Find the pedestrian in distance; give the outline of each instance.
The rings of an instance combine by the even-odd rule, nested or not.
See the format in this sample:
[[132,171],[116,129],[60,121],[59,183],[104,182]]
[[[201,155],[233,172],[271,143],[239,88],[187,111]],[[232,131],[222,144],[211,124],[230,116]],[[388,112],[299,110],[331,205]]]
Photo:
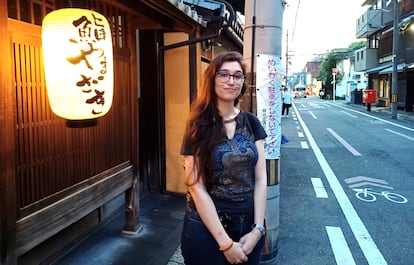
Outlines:
[[181,153],[184,157],[184,164],[186,179],[187,191],[186,195],[187,201],[181,241],[181,250],[186,265],[196,265],[259,264],[265,241],[265,214],[267,195],[267,183],[266,164],[264,154],[264,140],[267,135],[258,118],[250,112],[241,111],[238,107],[238,103],[246,89],[244,83],[246,68],[241,54],[234,52],[226,52],[216,56],[206,69],[203,83],[196,100],[192,103],[182,144]]
[[288,88],[285,87],[284,90],[282,97],[283,101],[282,106],[282,116],[284,116],[286,111],[286,115],[288,118],[289,114],[289,109],[292,105],[292,98],[291,94],[288,89]]
[[324,89],[321,89],[319,93],[320,99],[323,99],[324,97],[324,93],[325,95]]

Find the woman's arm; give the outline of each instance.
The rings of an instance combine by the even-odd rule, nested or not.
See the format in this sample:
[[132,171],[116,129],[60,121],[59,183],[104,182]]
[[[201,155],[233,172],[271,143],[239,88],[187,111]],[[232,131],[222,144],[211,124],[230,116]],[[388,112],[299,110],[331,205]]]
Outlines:
[[194,168],[194,156],[184,156],[184,162],[189,191],[194,201],[199,215],[203,222],[218,244],[220,249],[225,249],[231,247],[227,250],[223,251],[226,257],[229,262],[238,262],[247,258],[239,244],[233,241],[226,232],[218,217],[217,210],[201,179],[197,180],[197,172]]
[[[267,181],[266,164],[264,150],[264,140],[259,140],[255,142],[258,152],[258,159],[255,170],[255,179],[254,202],[254,223],[259,225],[264,226],[265,213],[266,209],[267,195]],[[261,232],[257,229],[251,229],[253,230],[241,238],[240,242],[246,254],[250,254],[262,236]]]

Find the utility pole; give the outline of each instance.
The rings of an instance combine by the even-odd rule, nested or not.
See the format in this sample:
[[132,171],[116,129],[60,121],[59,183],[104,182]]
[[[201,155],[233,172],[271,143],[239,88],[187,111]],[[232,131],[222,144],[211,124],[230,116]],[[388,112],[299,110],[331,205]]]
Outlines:
[[285,57],[286,55],[285,61],[286,59],[285,65],[286,69],[285,70],[285,86],[288,87],[288,75],[289,59],[289,48],[288,43],[289,39],[288,41],[289,36],[288,34],[288,30],[286,30],[286,53]]
[[336,94],[336,76],[339,71],[338,68],[334,67],[336,68],[332,68],[333,85],[333,102],[335,102]]
[[336,92],[336,73],[331,74],[333,75],[333,102],[335,102]]
[[254,0],[253,6],[252,25],[252,31],[251,50],[251,67],[250,90],[250,112],[253,112],[253,104],[254,106],[253,99],[253,93],[255,86],[254,77],[255,70],[254,72],[255,66],[255,55],[254,57],[255,52],[256,32],[256,0]]
[[399,2],[398,0],[394,0],[394,9],[393,32],[393,43],[392,66],[393,66],[392,73],[392,82],[391,87],[392,85],[391,102],[391,116],[393,119],[397,119],[397,107],[398,85],[398,71],[397,67],[398,65],[399,31]]
[[[266,140],[265,151],[267,178],[266,229],[267,227],[268,252],[263,252],[261,264],[272,265],[276,265],[278,258],[279,221],[280,209],[279,205],[280,191],[280,153],[281,131],[281,96],[282,78],[284,71],[281,60],[282,32],[282,26],[283,14],[286,3],[284,0],[260,0],[256,6],[256,0],[245,0],[245,9],[246,21],[252,21],[252,25],[246,23],[244,37],[243,54],[245,58],[251,59],[251,105],[250,109],[254,111],[253,102],[253,91],[256,91],[256,97],[257,107],[255,112],[268,134]],[[256,7],[257,13],[261,15],[256,17]]]

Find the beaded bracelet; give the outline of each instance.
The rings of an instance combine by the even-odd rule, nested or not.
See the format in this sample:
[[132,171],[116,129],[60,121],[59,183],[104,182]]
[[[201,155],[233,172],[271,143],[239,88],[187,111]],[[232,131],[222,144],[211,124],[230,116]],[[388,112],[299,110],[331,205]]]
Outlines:
[[220,247],[219,250],[224,252],[227,251],[232,248],[234,242],[233,241],[232,239],[230,243],[230,244],[224,247]]

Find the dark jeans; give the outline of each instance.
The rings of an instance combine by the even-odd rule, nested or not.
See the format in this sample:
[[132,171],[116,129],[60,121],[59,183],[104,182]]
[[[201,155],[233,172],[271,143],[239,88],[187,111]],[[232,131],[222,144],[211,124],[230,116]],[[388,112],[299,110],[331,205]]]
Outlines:
[[[188,207],[185,215],[181,241],[181,249],[186,265],[229,265],[222,251],[220,251],[217,243],[204,224],[196,211]],[[242,236],[251,231],[251,227],[253,223],[253,213],[232,214],[228,213],[228,214],[232,219],[232,224],[227,232],[234,241],[238,242]],[[261,256],[265,241],[263,236],[257,244],[254,250],[248,257],[248,262],[241,263],[245,265],[259,265]]]
[[282,106],[282,115],[284,115],[286,109],[286,115],[290,114],[289,113],[289,109],[291,106],[291,104],[289,104],[283,103]]

